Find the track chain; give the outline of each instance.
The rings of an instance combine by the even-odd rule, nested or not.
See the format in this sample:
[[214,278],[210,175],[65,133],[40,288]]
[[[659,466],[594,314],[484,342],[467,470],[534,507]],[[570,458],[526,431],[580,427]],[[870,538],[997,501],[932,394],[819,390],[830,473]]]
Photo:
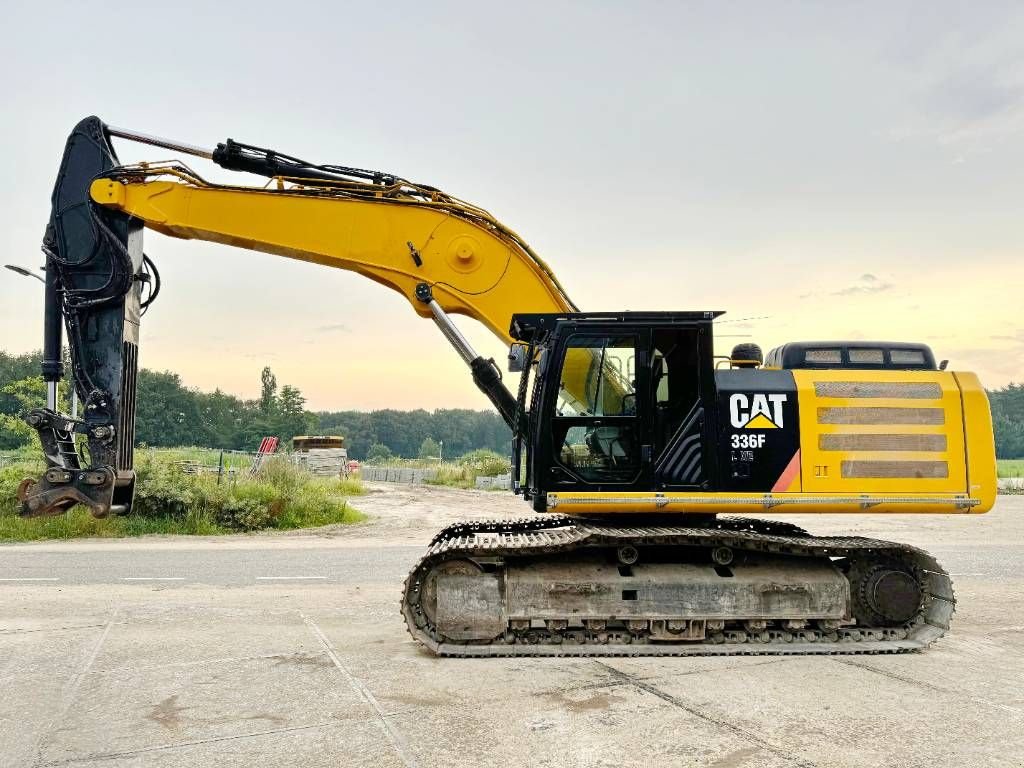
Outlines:
[[460,521],[447,526],[439,531],[430,542],[430,546],[447,539],[455,539],[469,534],[482,533],[513,533],[522,531],[541,530],[561,527],[572,523],[573,519],[565,515],[556,515],[552,514],[520,519],[491,519],[467,521]]
[[[518,533],[526,531],[544,530],[563,527],[578,522],[578,518],[556,514],[547,514],[534,517],[518,519],[489,519],[457,522],[442,529],[431,539],[430,546],[447,539],[457,539],[468,534],[485,533]],[[792,523],[782,521],[737,517],[716,517],[708,515],[709,520],[695,527],[706,528],[711,530],[747,531],[772,535],[795,536],[809,536],[806,530]],[[676,521],[679,516],[673,516]]]

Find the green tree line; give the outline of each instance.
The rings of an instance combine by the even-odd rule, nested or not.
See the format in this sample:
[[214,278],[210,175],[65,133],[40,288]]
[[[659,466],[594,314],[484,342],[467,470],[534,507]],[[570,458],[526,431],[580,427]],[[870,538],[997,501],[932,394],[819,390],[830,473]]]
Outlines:
[[478,449],[488,449],[505,454],[510,452],[511,433],[504,421],[494,412],[463,409],[440,409],[430,412],[423,410],[403,411],[388,409],[368,412],[354,411],[322,412],[316,415],[321,433],[344,435],[350,455],[363,460],[372,452],[375,458],[387,458],[384,446],[393,454],[406,458],[443,456],[450,459]]
[[988,392],[993,416],[993,422],[996,438],[996,449],[998,458],[1007,459],[1017,459],[1024,458],[1024,384],[1011,384],[1003,388]]
[[[286,444],[297,434],[332,434],[345,436],[350,456],[363,460],[375,445],[378,455],[394,455],[410,458],[442,452],[449,458],[482,448],[508,452],[511,433],[496,413],[461,409],[400,411],[384,410],[370,412],[348,411],[313,413],[305,408],[305,399],[300,390],[292,385],[279,385],[269,366],[262,371],[260,398],[248,401],[222,391],[204,392],[184,386],[178,374],[140,369],[137,386],[136,443],[156,447],[193,446],[254,451],[263,436],[277,436]],[[21,421],[20,414],[45,402],[45,386],[39,375],[40,353],[13,355],[0,351],[0,450],[8,450],[32,443],[34,432]],[[66,412],[69,406],[62,397],[62,407]],[[61,392],[66,395],[67,385],[62,383]]]
[[[261,379],[261,394],[258,400],[245,400],[219,390],[203,392],[184,386],[178,374],[140,369],[138,381],[136,441],[152,446],[194,445],[214,448],[253,449],[263,436],[274,435],[286,442],[298,434],[335,434],[344,436],[351,456],[363,460],[373,451],[376,456],[395,455],[410,458],[440,453],[449,458],[482,448],[507,453],[511,434],[502,420],[494,412],[463,409],[416,410],[338,411],[313,413],[305,409],[305,398],[296,386],[279,386],[272,371],[265,367]],[[30,442],[34,433],[18,418],[21,413],[44,402],[45,388],[39,376],[40,353],[12,355],[0,351],[0,450],[15,448]],[[1024,384],[1013,384],[988,392],[992,410],[998,458],[1024,458]]]

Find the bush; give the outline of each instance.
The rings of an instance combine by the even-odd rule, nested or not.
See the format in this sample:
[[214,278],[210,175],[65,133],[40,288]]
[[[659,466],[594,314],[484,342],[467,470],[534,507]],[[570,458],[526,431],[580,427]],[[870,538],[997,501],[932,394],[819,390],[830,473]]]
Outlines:
[[252,531],[271,526],[282,505],[276,501],[268,504],[256,498],[228,498],[220,507],[217,514],[217,523],[231,529],[245,531]]
[[133,513],[143,517],[155,518],[166,517],[183,521],[199,504],[200,500],[195,493],[191,477],[183,474],[179,468],[173,463],[156,459],[152,453],[138,453],[135,465],[137,478]]
[[434,459],[439,457],[441,449],[440,444],[428,436],[422,442],[419,449],[418,456],[421,459]]
[[480,449],[468,453],[451,463],[446,463],[439,466],[433,479],[427,482],[436,485],[442,485],[463,488],[474,488],[477,476],[492,476],[506,474],[510,471],[510,457],[485,449]]
[[366,461],[370,463],[386,463],[394,458],[394,454],[388,446],[381,443],[375,443],[369,447],[366,457]]
[[19,483],[26,477],[37,477],[42,473],[44,466],[42,461],[23,460],[25,461],[16,461],[10,464],[0,467],[0,516],[16,514],[17,501],[16,494]]
[[118,536],[161,533],[213,534],[271,528],[289,529],[359,521],[363,517],[348,504],[348,497],[365,492],[358,480],[314,477],[280,457],[267,459],[258,477],[252,478],[244,473],[218,479],[215,473],[191,475],[182,472],[175,452],[149,450],[136,453],[137,486],[132,515],[95,521],[84,509],[77,508],[67,515],[53,518],[23,520],[17,517],[15,491],[22,477],[39,475],[43,469],[42,462],[18,462],[0,469],[0,539],[68,538],[78,536]]
[[506,474],[510,471],[511,462],[509,456],[485,449],[479,449],[465,454],[456,461],[459,465],[470,468],[476,475],[485,476],[492,476]]
[[287,460],[282,456],[274,456],[265,460],[261,467],[258,478],[259,484],[272,486],[284,494],[289,495],[297,493],[311,481],[311,476],[308,472]]

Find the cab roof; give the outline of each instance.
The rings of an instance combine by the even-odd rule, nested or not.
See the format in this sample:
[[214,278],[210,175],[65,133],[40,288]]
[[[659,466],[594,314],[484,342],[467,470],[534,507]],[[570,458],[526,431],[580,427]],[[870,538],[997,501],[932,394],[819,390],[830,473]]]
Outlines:
[[600,313],[523,313],[513,315],[510,327],[510,335],[516,340],[526,342],[535,341],[554,330],[559,323],[571,323],[577,325],[620,323],[636,325],[663,326],[681,325],[688,326],[711,326],[714,320],[725,313],[721,311],[683,311],[641,312],[621,311]]

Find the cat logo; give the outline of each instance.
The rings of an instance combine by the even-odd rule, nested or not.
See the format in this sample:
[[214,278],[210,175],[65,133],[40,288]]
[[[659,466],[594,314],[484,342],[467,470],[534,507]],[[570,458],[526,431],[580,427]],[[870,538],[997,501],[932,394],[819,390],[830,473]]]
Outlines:
[[749,395],[738,393],[730,396],[729,406],[731,423],[734,428],[759,429],[771,429],[784,427],[783,404],[787,402],[788,394],[757,394]]

